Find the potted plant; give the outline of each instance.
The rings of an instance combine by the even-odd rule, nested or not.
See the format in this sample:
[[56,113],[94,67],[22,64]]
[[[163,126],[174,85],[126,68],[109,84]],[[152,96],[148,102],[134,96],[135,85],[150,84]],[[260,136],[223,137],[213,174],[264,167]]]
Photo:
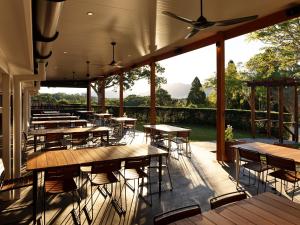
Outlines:
[[233,128],[231,125],[227,125],[226,129],[225,130],[225,154],[223,160],[223,161],[228,162],[234,162],[234,157],[235,159],[234,153],[234,149],[231,147],[234,145],[243,143],[245,142],[239,141],[234,139]]

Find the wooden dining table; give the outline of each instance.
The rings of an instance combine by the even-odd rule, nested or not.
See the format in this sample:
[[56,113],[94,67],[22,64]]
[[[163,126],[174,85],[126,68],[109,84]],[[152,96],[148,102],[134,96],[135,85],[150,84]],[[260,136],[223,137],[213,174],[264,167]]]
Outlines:
[[132,118],[124,116],[125,117],[112,117],[111,119],[114,121],[119,123],[121,128],[120,131],[120,135],[123,135],[124,134],[124,130],[123,126],[124,128],[124,123],[128,122],[129,121],[137,121],[137,119],[136,118]]
[[37,121],[32,121],[31,123],[34,127],[35,128],[41,126],[43,126],[47,124],[54,124],[58,125],[63,124],[69,124],[70,126],[75,124],[76,123],[81,123],[85,125],[83,126],[86,126],[88,121],[86,120],[80,119],[76,119],[78,120],[53,120]]
[[37,137],[40,137],[45,136],[48,134],[59,134],[68,135],[76,133],[87,133],[91,134],[96,133],[103,132],[103,136],[106,136],[107,138],[107,143],[109,143],[109,132],[111,129],[110,127],[106,127],[102,126],[100,127],[82,127],[70,128],[66,128],[46,129],[38,129],[29,131],[29,135],[32,135],[34,138],[34,151],[36,151],[37,145]]
[[177,225],[244,225],[248,224],[255,225],[291,225],[300,224],[300,204],[291,201],[283,197],[273,194],[269,192],[265,192],[265,193],[240,201],[223,206],[213,210],[208,211],[198,215],[180,220],[170,224]]
[[240,165],[239,167],[240,162],[240,158],[238,149],[242,149],[252,151],[258,152],[262,155],[270,154],[275,156],[292,159],[298,164],[300,164],[300,150],[298,149],[291,148],[277,145],[270,144],[258,142],[254,142],[250,143],[247,143],[235,145],[232,146],[235,151],[235,157],[236,177],[237,185],[239,185],[239,181]]
[[42,152],[36,152],[28,156],[26,171],[33,171],[33,214],[34,224],[36,224],[37,206],[38,196],[37,192],[38,182],[38,173],[46,170],[50,168],[58,168],[70,166],[89,166],[96,162],[100,163],[108,161],[120,160],[125,161],[123,160],[139,157],[143,157],[147,156],[154,157],[158,157],[159,161],[159,186],[159,197],[161,194],[162,170],[162,157],[169,154],[165,151],[150,145],[140,144],[138,145],[114,146],[71,150],[48,151]]
[[170,151],[171,147],[171,142],[173,136],[174,138],[174,134],[175,136],[177,132],[190,132],[191,130],[192,129],[183,128],[175,126],[168,125],[164,124],[159,124],[157,125],[144,125],[144,128],[148,128],[156,130],[167,134],[168,136],[168,148]]
[[68,115],[69,116],[63,115],[64,116],[60,115],[58,116],[39,116],[30,118],[33,120],[31,121],[40,121],[55,120],[73,120],[78,119],[78,116],[74,116]]
[[32,115],[33,117],[48,116],[53,116],[51,117],[60,116],[69,116],[72,114],[68,113],[63,113],[57,112],[59,113],[36,113]]

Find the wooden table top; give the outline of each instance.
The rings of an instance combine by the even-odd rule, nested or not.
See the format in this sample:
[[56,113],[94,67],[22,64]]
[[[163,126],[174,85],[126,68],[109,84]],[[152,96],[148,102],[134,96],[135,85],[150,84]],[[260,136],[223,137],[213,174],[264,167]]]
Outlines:
[[184,219],[170,224],[177,225],[243,225],[247,224],[258,225],[283,225],[300,224],[300,205],[285,198],[284,198],[268,192],[255,196],[245,200],[223,206],[214,210],[211,210],[200,215],[195,216]]
[[73,150],[66,150],[52,151],[38,152],[34,153],[28,157],[26,170],[30,171],[34,171],[32,170],[41,171],[50,168],[69,166],[82,165],[90,165],[94,162],[97,162],[113,160],[123,160],[134,157],[168,155],[166,151],[162,150],[150,145],[142,144],[137,145],[115,146],[92,148]]
[[67,120],[78,119],[78,117],[76,116],[63,116],[59,115],[61,116],[44,116],[32,117],[32,120],[37,121],[37,120],[41,121],[46,120]]
[[94,116],[101,117],[108,117],[113,115],[109,113],[108,113],[94,113]]
[[59,134],[63,134],[82,133],[91,133],[105,131],[110,131],[111,129],[110,127],[106,127],[102,126],[100,127],[89,127],[65,128],[47,129],[41,129],[31,130],[29,133],[30,135],[41,136],[52,133]]
[[78,113],[85,114],[93,114],[94,112],[95,111],[91,111],[81,110],[82,111],[77,111]]
[[38,114],[33,114],[34,117],[47,116],[53,116],[51,117],[60,116],[69,116],[72,114],[68,113],[39,113],[41,114],[36,113]]
[[136,121],[137,119],[136,118],[124,117],[112,117],[112,120],[119,122],[132,121]]
[[149,128],[157,130],[164,132],[170,133],[184,131],[191,131],[191,129],[184,128],[168,125],[163,124],[159,124],[157,125],[144,125],[145,128]]
[[86,123],[89,121],[81,119],[76,119],[78,120],[52,120],[38,121],[34,121],[30,122],[33,124],[31,125],[36,125],[51,124],[56,123],[54,124],[63,123],[69,123],[82,122],[86,122]]
[[234,145],[231,147],[237,148],[241,148],[247,150],[254,151],[258,152],[262,154],[271,154],[275,156],[279,156],[280,157],[293,159],[298,163],[300,163],[300,150],[292,148],[280,146],[269,144],[258,142],[252,142],[254,143],[249,143]]

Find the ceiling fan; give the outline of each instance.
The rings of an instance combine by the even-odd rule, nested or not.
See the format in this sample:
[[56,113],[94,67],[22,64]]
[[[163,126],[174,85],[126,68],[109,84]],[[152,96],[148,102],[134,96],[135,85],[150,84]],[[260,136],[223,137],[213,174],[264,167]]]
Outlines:
[[116,42],[111,42],[112,48],[113,48],[112,59],[111,63],[107,65],[119,68],[120,68],[124,67],[119,63],[121,62],[116,62],[115,59],[115,50]]
[[258,16],[256,15],[238,18],[231,19],[219,21],[210,21],[206,19],[203,15],[203,0],[200,0],[200,11],[201,13],[199,18],[195,21],[196,20],[191,20],[187,18],[179,16],[171,12],[166,11],[162,11],[163,14],[173,18],[189,24],[192,26],[191,32],[184,38],[187,39],[193,36],[202,30],[208,28],[212,26],[226,26],[233,25],[238,23],[242,23],[248,21],[256,19]]

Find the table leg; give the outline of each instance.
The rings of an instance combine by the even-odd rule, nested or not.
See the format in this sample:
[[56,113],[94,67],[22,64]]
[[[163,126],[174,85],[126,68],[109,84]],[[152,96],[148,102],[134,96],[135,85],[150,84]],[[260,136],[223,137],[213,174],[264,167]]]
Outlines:
[[33,223],[34,225],[36,224],[37,216],[37,192],[38,178],[37,171],[33,171],[33,191],[32,189],[33,193]]
[[38,136],[34,135],[34,152],[36,152],[37,146],[37,137]]
[[234,148],[235,152],[235,163],[236,175],[235,173],[236,177],[237,187],[239,186],[239,180],[240,168],[239,163],[240,165],[240,159],[239,152],[237,148]]
[[162,176],[162,157],[160,154],[159,159],[159,197],[161,197],[161,190]]

